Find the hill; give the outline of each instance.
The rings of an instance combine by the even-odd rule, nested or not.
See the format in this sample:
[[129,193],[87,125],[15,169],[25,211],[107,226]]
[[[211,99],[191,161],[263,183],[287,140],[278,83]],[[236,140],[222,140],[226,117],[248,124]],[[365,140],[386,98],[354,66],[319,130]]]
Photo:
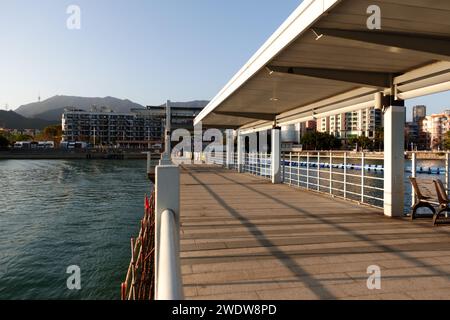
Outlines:
[[20,115],[13,111],[6,111],[0,110],[0,127],[11,129],[42,129],[50,125],[60,124],[61,120],[57,121],[51,121],[40,119],[32,118],[34,119],[27,118]]
[[116,112],[128,112],[133,108],[145,108],[141,105],[128,100],[123,100],[112,97],[98,98],[67,96],[58,95],[43,101],[28,104],[21,106],[15,110],[15,112],[25,117],[32,118],[38,118],[51,121],[60,121],[62,113],[66,107],[74,107],[89,111],[92,106],[106,106]]

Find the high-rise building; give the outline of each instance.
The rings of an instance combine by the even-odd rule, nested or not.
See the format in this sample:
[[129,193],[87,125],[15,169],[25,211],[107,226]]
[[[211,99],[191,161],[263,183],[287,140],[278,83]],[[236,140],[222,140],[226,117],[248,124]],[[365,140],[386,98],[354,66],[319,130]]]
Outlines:
[[413,107],[413,122],[416,123],[420,123],[418,122],[427,116],[427,107],[423,105],[418,105]]
[[328,133],[340,139],[345,143],[351,136],[365,136],[371,139],[375,139],[375,134],[378,129],[382,127],[382,115],[381,111],[374,108],[368,108],[348,113],[344,113],[321,118],[318,119],[317,131]]

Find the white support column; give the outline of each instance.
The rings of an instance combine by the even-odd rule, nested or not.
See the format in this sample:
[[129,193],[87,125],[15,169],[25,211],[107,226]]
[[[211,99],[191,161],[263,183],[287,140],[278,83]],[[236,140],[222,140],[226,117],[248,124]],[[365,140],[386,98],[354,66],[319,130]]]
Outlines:
[[[160,255],[161,223],[161,215],[168,210],[172,211],[175,217],[175,243],[177,247],[175,251],[179,253],[180,237],[179,239],[180,229],[180,172],[178,166],[170,165],[161,165],[156,167],[155,192],[155,208],[156,206],[155,229],[155,288],[159,288],[157,282],[159,270],[158,263]],[[165,270],[161,270],[163,273]]]
[[386,109],[384,120],[384,193],[384,215],[391,217],[396,217],[404,215],[404,167],[405,163],[404,156],[404,147],[405,107],[401,106],[391,106]]
[[281,129],[279,128],[274,128],[271,132],[271,167],[272,183],[275,184],[280,184],[282,181],[280,163],[281,165]]
[[243,172],[245,160],[245,136],[243,135],[238,131],[237,142],[237,148],[238,158],[237,156],[238,164],[238,172],[241,173]]
[[234,130],[228,129],[230,130],[226,130],[226,162],[225,164],[227,169],[232,169],[234,160]]

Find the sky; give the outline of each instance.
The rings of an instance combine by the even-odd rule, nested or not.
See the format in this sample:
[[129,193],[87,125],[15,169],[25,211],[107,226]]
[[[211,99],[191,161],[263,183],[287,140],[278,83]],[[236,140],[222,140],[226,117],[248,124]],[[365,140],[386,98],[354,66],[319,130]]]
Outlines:
[[[5,109],[6,104],[13,110],[21,105],[37,101],[39,95],[43,100],[58,94],[94,97],[112,96],[131,100],[144,105],[160,104],[169,99],[173,101],[211,100],[301,2],[299,0],[90,0],[0,0],[0,109]],[[407,101],[407,105],[426,104],[430,114],[450,108],[450,93],[441,94]],[[81,11],[81,29],[69,30],[66,23],[70,15],[66,12],[69,5],[78,5]]]

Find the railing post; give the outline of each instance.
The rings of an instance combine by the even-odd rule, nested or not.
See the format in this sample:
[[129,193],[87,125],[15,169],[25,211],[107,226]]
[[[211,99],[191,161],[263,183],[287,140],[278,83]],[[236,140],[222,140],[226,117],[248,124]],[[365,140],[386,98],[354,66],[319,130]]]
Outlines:
[[[414,178],[416,178],[417,174],[417,155],[414,151],[412,154],[412,172],[411,176]],[[415,205],[416,201],[416,195],[413,189],[411,193],[412,195],[412,203],[411,207],[413,207]],[[447,176],[447,171],[446,173],[446,178]]]
[[[289,185],[292,186],[292,152],[290,152],[289,155]],[[300,165],[300,164],[301,163],[297,164]]]
[[364,199],[365,199],[364,195],[365,189],[365,156],[364,151],[361,155],[361,203],[364,203]]
[[320,191],[320,170],[321,172],[320,167],[320,152],[318,152],[317,155],[317,191],[321,192]]
[[344,179],[343,177],[344,183],[344,187],[343,185],[344,193],[344,199],[347,199],[347,152],[345,152],[344,155]]
[[307,152],[307,190],[309,190],[309,173],[310,159],[309,152]]
[[[167,270],[160,270],[159,264],[159,260],[161,253],[161,237],[167,235],[162,235],[161,225],[163,213],[168,210],[172,212],[174,216],[175,227],[175,231],[173,235],[176,248],[175,252],[180,252],[180,192],[180,172],[178,166],[170,165],[161,165],[156,167],[155,192],[155,257],[155,296],[157,300],[159,299],[158,294],[158,280],[161,272],[167,272]],[[181,275],[180,273],[178,284],[179,287],[174,289],[182,294],[183,287],[182,286]]]
[[329,183],[330,193],[332,196],[333,192],[333,160],[333,154],[334,153],[330,152],[330,161],[329,178]]
[[[300,168],[301,156],[299,152],[298,154],[297,161],[298,159],[297,166],[297,186],[300,187]],[[292,168],[291,169],[292,171]]]

